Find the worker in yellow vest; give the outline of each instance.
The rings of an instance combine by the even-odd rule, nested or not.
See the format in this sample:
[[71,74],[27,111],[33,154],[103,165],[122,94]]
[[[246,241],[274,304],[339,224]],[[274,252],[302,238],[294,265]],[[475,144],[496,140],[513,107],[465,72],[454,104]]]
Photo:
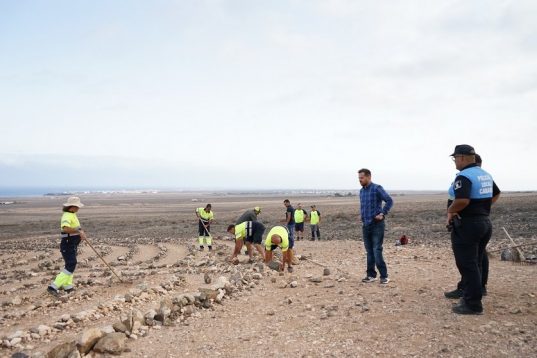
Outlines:
[[296,240],[299,241],[304,238],[304,222],[307,217],[307,212],[303,209],[302,208],[301,203],[298,203],[297,207],[294,211],[295,230],[296,234]]
[[195,212],[198,219],[198,240],[200,248],[200,252],[204,250],[204,243],[206,243],[210,252],[212,249],[212,237],[210,233],[210,225],[214,219],[214,215],[212,211],[212,207],[211,204],[207,204],[205,208],[196,208]]
[[311,207],[311,211],[309,215],[310,226],[311,230],[311,241],[315,241],[315,239],[320,240],[320,231],[319,227],[321,220],[321,213],[316,209],[316,205],[312,205]]
[[262,260],[264,257],[264,253],[262,245],[262,237],[266,227],[262,223],[255,221],[246,221],[236,225],[229,225],[227,229],[228,233],[235,235],[235,247],[232,255],[230,261],[236,264],[238,261],[237,257],[244,243],[248,247],[249,262],[253,262],[253,252],[252,245],[255,247],[259,254]]
[[73,276],[77,263],[77,249],[80,242],[86,239],[86,234],[81,228],[80,223],[76,214],[80,208],[84,206],[78,197],[69,197],[66,203],[63,204],[63,213],[60,224],[61,234],[61,240],[60,249],[65,265],[63,270],[58,274],[53,282],[47,287],[47,292],[55,296],[59,295],[59,290],[63,289],[65,293],[70,293],[74,291],[73,280]]
[[269,232],[266,238],[265,243],[265,263],[271,262],[273,258],[273,250],[277,249],[278,247],[281,248],[283,256],[283,260],[280,264],[280,271],[284,271],[286,263],[287,265],[288,272],[293,272],[292,261],[292,249],[289,248],[289,233],[286,227],[282,226],[274,226]]

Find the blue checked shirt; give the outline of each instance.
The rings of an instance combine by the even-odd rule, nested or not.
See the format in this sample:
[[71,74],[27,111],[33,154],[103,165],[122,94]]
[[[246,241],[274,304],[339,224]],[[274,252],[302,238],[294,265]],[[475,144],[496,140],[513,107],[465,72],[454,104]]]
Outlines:
[[[375,184],[371,182],[367,187],[363,187],[360,191],[360,202],[361,206],[360,209],[362,221],[364,225],[370,225],[374,220],[375,215],[382,213],[386,216],[393,205],[393,200],[386,192],[381,185]],[[382,207],[383,200],[386,204]]]

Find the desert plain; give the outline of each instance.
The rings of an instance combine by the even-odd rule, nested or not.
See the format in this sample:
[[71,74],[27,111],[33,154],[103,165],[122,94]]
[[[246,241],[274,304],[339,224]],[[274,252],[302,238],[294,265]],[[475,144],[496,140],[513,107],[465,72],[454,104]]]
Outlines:
[[[454,301],[444,298],[443,292],[454,288],[459,278],[445,225],[446,198],[444,194],[407,193],[393,196],[394,206],[387,219],[384,252],[391,281],[388,285],[360,282],[365,274],[365,258],[357,197],[303,194],[195,193],[105,193],[80,195],[84,205],[78,215],[91,243],[121,278],[121,283],[100,260],[87,244],[80,244],[75,280],[75,293],[54,298],[45,292],[46,287],[63,266],[59,248],[59,221],[65,196],[50,196],[1,199],[11,204],[0,205],[0,357],[102,357],[118,354],[123,357],[368,357],[372,356],[401,357],[537,357],[537,246],[522,246],[527,262],[500,261],[501,249],[511,244],[501,228],[505,227],[518,245],[537,242],[537,193],[505,193],[494,207],[491,216],[495,230],[490,244],[490,278],[482,316],[460,316],[450,312]],[[248,263],[248,257],[242,254],[238,266],[228,263],[234,241],[225,230],[244,210],[259,206],[263,209],[259,219],[269,228],[282,222],[285,210],[282,202],[286,198],[308,210],[315,203],[321,214],[321,241],[309,241],[309,227],[306,223],[306,240],[296,242],[296,256],[300,258],[293,273],[278,273],[260,261]],[[211,230],[214,240],[212,252],[198,250],[195,208],[212,203],[216,219]],[[109,347],[96,348],[105,334],[115,336]],[[394,245],[402,234],[411,240],[407,246]]]

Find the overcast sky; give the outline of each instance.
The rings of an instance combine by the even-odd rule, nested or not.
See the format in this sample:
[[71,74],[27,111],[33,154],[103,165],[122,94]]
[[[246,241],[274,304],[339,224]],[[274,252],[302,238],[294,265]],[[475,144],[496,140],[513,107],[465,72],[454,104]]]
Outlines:
[[303,188],[358,188],[356,170],[365,166],[373,171],[373,180],[389,190],[446,190],[456,171],[449,156],[456,144],[469,143],[484,157],[484,166],[503,190],[537,190],[537,2],[533,0],[493,1],[344,1],[245,1],[19,1],[0,0],[0,186],[204,188],[218,189]]

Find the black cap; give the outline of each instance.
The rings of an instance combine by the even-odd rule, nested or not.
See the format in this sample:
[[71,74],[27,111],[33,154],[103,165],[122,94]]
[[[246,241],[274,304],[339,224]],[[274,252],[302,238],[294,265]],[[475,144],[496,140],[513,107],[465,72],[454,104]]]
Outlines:
[[460,145],[456,145],[455,148],[454,153],[450,155],[452,156],[459,155],[474,155],[476,154],[474,148],[471,146],[466,144],[462,144]]

